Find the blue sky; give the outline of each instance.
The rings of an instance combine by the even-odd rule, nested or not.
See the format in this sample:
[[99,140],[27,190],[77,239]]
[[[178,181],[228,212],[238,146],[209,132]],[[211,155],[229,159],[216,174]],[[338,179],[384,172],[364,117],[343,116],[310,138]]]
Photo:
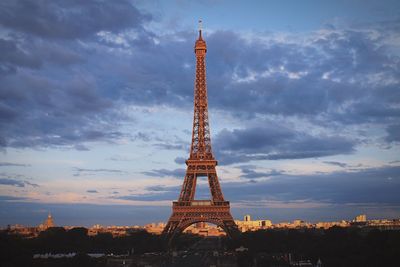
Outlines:
[[[349,219],[362,212],[373,218],[400,218],[400,155],[400,106],[400,4],[395,1],[254,1],[250,5],[244,1],[122,1],[1,1],[0,9],[0,225],[14,224],[37,225],[52,211],[57,224],[79,225],[106,224],[132,225],[167,220],[172,200],[177,198],[183,178],[191,135],[195,62],[193,47],[197,32],[197,20],[202,17],[204,37],[207,42],[207,77],[213,150],[219,162],[218,172],[225,197],[231,201],[234,218],[240,218],[245,214],[278,222],[299,218],[311,221]],[[205,180],[200,180],[197,198],[207,198],[209,194]]]

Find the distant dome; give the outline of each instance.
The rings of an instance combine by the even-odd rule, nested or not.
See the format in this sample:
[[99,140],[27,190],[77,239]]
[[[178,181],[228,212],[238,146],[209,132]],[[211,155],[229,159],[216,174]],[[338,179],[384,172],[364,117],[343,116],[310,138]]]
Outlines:
[[49,213],[47,219],[44,224],[47,228],[52,227],[56,226],[55,225],[53,219],[51,215],[51,213]]

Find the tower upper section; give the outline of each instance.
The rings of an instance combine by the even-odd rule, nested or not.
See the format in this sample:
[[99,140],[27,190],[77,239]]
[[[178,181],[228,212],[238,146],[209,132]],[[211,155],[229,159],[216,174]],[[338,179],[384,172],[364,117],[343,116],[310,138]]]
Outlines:
[[195,43],[195,51],[196,55],[205,55],[205,54],[207,50],[206,42],[203,40],[202,35],[202,31],[203,30],[199,29],[199,36]]
[[206,43],[202,36],[202,31],[199,27],[199,36],[195,43],[196,65],[196,70],[194,94],[194,113],[192,137],[192,141],[189,160],[214,160],[211,147],[211,141],[209,125],[208,114],[207,86],[206,83],[206,74],[205,57],[207,49]]
[[196,56],[204,56],[207,50],[206,43],[203,39],[202,36],[202,20],[199,20],[199,34],[198,38],[195,43],[195,50]]

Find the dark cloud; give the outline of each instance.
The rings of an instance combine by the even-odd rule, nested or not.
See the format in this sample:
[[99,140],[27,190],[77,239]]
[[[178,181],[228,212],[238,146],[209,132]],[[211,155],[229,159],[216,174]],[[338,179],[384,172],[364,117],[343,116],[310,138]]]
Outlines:
[[0,185],[6,185],[18,187],[25,187],[27,185],[34,187],[39,187],[39,185],[34,183],[32,183],[28,181],[19,180],[10,178],[0,178]]
[[33,187],[40,187],[38,184],[32,183],[28,181],[24,181],[25,184],[28,185],[32,186]]
[[4,166],[19,167],[27,167],[31,165],[27,164],[15,163],[7,162],[0,162],[0,167]]
[[244,165],[239,167],[242,173],[244,173],[240,176],[244,178],[250,179],[253,181],[256,179],[261,178],[265,178],[269,177],[276,176],[283,174],[284,172],[273,169],[266,172],[259,172],[255,170],[256,168],[256,166],[250,165]]
[[81,172],[103,172],[120,173],[124,171],[112,169],[89,169],[79,168],[75,168],[76,171]]
[[133,141],[138,140],[145,141],[143,142],[148,142],[153,139],[152,138],[151,134],[143,132],[139,132],[135,134],[132,138]]
[[80,176],[91,175],[95,175],[99,173],[120,174],[124,174],[125,172],[121,170],[113,169],[94,169],[78,168],[74,168],[74,176]]
[[386,128],[387,134],[386,138],[385,138],[387,142],[391,143],[392,142],[400,142],[400,124],[393,124],[395,125],[390,125]]
[[178,197],[179,192],[172,191],[168,191],[158,192],[154,192],[143,194],[137,194],[118,196],[112,198],[117,199],[135,201],[155,201],[172,200],[176,200]]
[[4,178],[0,178],[0,184],[3,185],[7,185],[19,187],[24,187],[25,185],[26,184],[22,181],[12,179]]
[[340,162],[332,161],[324,161],[323,163],[331,165],[338,166],[342,168],[344,168],[348,166],[348,164]]
[[182,157],[176,157],[174,160],[175,163],[180,164],[185,164],[186,160],[186,158]]
[[79,45],[73,44],[66,45],[65,43],[49,42],[32,38],[14,38],[7,37],[10,39],[0,39],[0,49],[5,52],[0,55],[0,77],[3,73],[4,76],[14,74],[28,68],[32,71],[39,71],[47,68],[48,67],[62,67],[67,69],[72,65],[80,63],[85,63],[83,51],[81,51]]
[[[288,116],[296,115],[312,118],[317,115],[327,119],[342,123],[352,123],[377,122],[383,118],[391,119],[399,116],[399,109],[393,104],[395,99],[399,100],[398,83],[399,66],[396,55],[391,55],[381,46],[374,45],[378,40],[372,38],[368,32],[356,31],[339,31],[318,35],[314,39],[305,45],[291,43],[271,41],[267,44],[255,41],[246,43],[233,33],[219,32],[207,37],[210,49],[208,54],[210,106],[220,108],[228,109],[235,113],[246,113],[251,116],[255,114],[272,114]],[[378,94],[375,88],[380,88],[384,94]],[[388,84],[384,77],[393,82]]]
[[3,71],[7,69],[13,69],[15,65],[20,66],[31,68],[39,68],[42,62],[36,57],[26,52],[21,50],[13,40],[0,39],[0,51],[3,51],[0,55],[0,63],[2,66],[1,68]]
[[22,197],[8,196],[4,195],[0,195],[0,202],[18,201],[25,200],[29,200],[26,198]]
[[[376,206],[389,205],[400,205],[400,199],[398,192],[400,189],[400,167],[387,167],[362,169],[355,171],[344,171],[329,173],[324,173],[305,175],[291,175],[283,173],[273,175],[266,181],[247,182],[223,183],[221,184],[224,195],[228,199],[233,203],[259,203],[259,201],[268,201],[282,205],[292,203],[309,203],[325,205],[372,205]],[[152,186],[148,188],[149,193],[119,196],[118,199],[141,201],[151,201],[172,200],[177,199],[180,190],[180,186],[168,187],[161,185],[159,186]],[[208,184],[198,184],[196,188],[196,199],[210,199],[210,196]],[[260,176],[255,175],[257,179]]]
[[107,158],[107,160],[116,161],[131,161],[133,160],[129,158],[121,155],[117,155],[113,156],[109,158]]
[[170,186],[160,185],[156,185],[154,186],[149,186],[144,189],[149,192],[141,194],[136,194],[117,196],[112,197],[112,198],[125,200],[140,201],[155,201],[170,200],[174,200],[178,198],[179,190],[180,190],[180,186]]
[[84,145],[82,144],[77,144],[73,147],[77,150],[80,151],[89,151],[90,149]]
[[85,192],[90,193],[98,193],[98,191],[96,190],[88,190]]
[[145,190],[158,192],[163,191],[167,191],[170,189],[165,186],[161,185],[157,185],[155,186],[149,186],[145,188],[147,189]]
[[[107,96],[104,85],[98,85],[89,66],[91,59],[97,66],[98,58],[94,43],[101,43],[100,37],[94,34],[101,32],[116,33],[126,30],[134,30],[136,35],[147,35],[141,24],[150,20],[151,16],[141,13],[128,1],[121,0],[111,4],[105,1],[73,1],[66,3],[62,1],[2,1],[0,11],[0,23],[7,34],[0,41],[1,54],[0,59],[0,143],[1,147],[70,147],[79,150],[87,150],[86,142],[99,141],[112,142],[125,136],[116,129],[121,118],[120,111],[113,108],[114,101]],[[26,69],[34,70],[27,73]]]
[[161,149],[170,150],[187,150],[188,146],[188,143],[183,143],[184,142],[180,143],[157,143],[152,146],[154,146]]
[[289,159],[310,158],[321,157],[339,154],[348,154],[353,152],[356,142],[347,138],[339,136],[327,136],[323,135],[317,136],[313,136],[306,133],[287,128],[271,124],[263,127],[247,128],[248,129],[223,130],[217,134],[214,142],[217,156],[222,164],[230,164],[240,162],[247,162],[253,160],[268,160]]
[[44,77],[39,77],[26,74],[17,74],[17,77],[3,77],[0,86],[0,94],[1,98],[0,105],[0,135],[4,141],[4,146],[13,147],[30,147],[73,146],[77,149],[84,148],[83,142],[101,141],[110,142],[122,138],[123,134],[112,129],[119,115],[112,111],[112,102],[99,96],[96,91],[96,84],[81,77],[67,82],[56,82]]
[[117,32],[131,27],[141,28],[142,22],[150,19],[150,15],[145,15],[138,11],[129,1],[121,0],[111,2],[105,1],[54,1],[19,1],[6,0],[1,2],[0,11],[0,25],[28,34],[39,36],[43,38],[53,38],[68,39],[83,38],[92,35],[101,31],[106,31]]
[[185,173],[185,169],[176,169],[172,170],[162,169],[154,169],[150,171],[141,172],[144,174],[149,176],[160,177],[165,177],[167,176],[180,178],[184,177]]
[[[144,201],[155,201],[168,200],[172,201],[178,199],[181,188],[181,186],[166,186],[160,185],[162,186],[153,186],[145,188],[150,192],[142,194],[134,194],[126,196],[121,196],[121,199],[129,200]],[[196,186],[195,199],[211,199],[210,189],[208,184],[202,184],[198,183]]]
[[[196,37],[195,31],[157,34],[143,29],[152,22],[152,17],[141,12],[128,1],[3,1],[0,11],[0,23],[6,32],[0,43],[5,52],[0,56],[0,146],[18,148],[68,147],[86,151],[92,141],[115,142],[127,136],[130,140],[147,142],[157,140],[153,147],[170,150],[188,150],[188,143],[159,139],[149,133],[138,131],[135,134],[121,132],[121,125],[134,125],[131,119],[122,114],[125,105],[138,105],[142,107],[167,106],[192,111],[194,64],[193,44]],[[385,40],[389,35],[397,36],[398,21],[385,22],[385,28],[382,25],[369,25],[369,30],[363,29],[344,30],[339,27],[327,27],[321,32],[310,33],[304,37],[306,41],[279,39],[267,33],[262,36],[246,37],[231,31],[217,31],[204,35],[208,45],[207,82],[211,110],[221,110],[235,116],[243,122],[251,117],[253,126],[244,125],[242,130],[222,132],[217,136],[217,141],[223,141],[221,147],[217,150],[223,164],[261,159],[292,159],[347,154],[355,150],[355,142],[341,136],[346,125],[362,125],[367,123],[389,129],[385,142],[395,142],[396,134],[389,125],[395,125],[400,115],[397,103],[400,101],[399,86],[400,68],[397,54],[394,54]],[[286,118],[299,118],[308,122],[311,127],[324,127],[326,134],[305,134],[301,132],[269,129],[261,134],[254,132],[256,123],[261,130],[266,116],[282,117],[282,127],[291,127],[285,123]],[[239,138],[240,134],[257,140],[218,140],[218,137]],[[286,142],[269,144],[271,138]],[[372,30],[380,28],[376,37]]]
[[255,201],[259,200],[282,201],[296,201],[305,200],[312,202],[338,204],[349,204],[353,203],[360,204],[365,203],[399,205],[400,199],[397,193],[400,188],[400,167],[383,167],[379,168],[371,168],[348,172],[344,171],[324,174],[300,175],[289,175],[285,174],[278,177],[273,177],[269,180],[264,182],[250,183],[245,184],[241,183],[237,183],[223,184],[223,190],[226,197],[233,201]]

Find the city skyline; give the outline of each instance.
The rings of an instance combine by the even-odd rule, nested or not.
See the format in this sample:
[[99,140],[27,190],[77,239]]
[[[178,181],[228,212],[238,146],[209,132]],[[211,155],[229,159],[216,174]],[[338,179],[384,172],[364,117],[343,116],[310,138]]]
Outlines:
[[[400,48],[400,4],[395,1],[351,1],[323,4],[313,0],[305,3],[259,1],[253,5],[233,1],[168,2],[128,1],[65,3],[61,1],[4,1],[0,6],[0,150],[0,225],[15,224],[34,225],[43,221],[43,215],[51,212],[61,225],[131,225],[168,220],[171,201],[176,200],[185,174],[185,161],[189,154],[193,113],[193,91],[195,60],[192,47],[197,35],[197,19],[203,19],[203,35],[207,43],[207,78],[210,114],[211,141],[219,164],[217,168],[225,197],[230,200],[234,219],[250,213],[256,218],[267,218],[275,222],[302,219],[313,222],[350,219],[362,213],[371,218],[400,218],[400,126],[399,122]],[[209,198],[207,181],[200,178],[196,199]]]
[[[400,224],[400,218],[390,219],[386,218],[374,219],[368,218],[366,214],[360,214],[349,220],[325,221],[320,221],[312,222],[303,220],[299,218],[291,221],[279,221],[274,222],[266,218],[253,218],[251,214],[247,214],[240,218],[234,218],[234,220],[241,232],[250,231],[266,228],[321,228],[328,229],[334,227],[351,227],[355,228],[370,227],[370,228],[389,227],[397,228]],[[10,224],[5,227],[0,227],[1,230],[20,229],[31,231],[37,233],[48,230],[50,228],[58,227],[67,229],[71,229],[83,227],[89,229],[110,228],[108,229],[119,228],[125,228],[146,229],[149,233],[153,233],[163,235],[163,230],[168,222],[162,221],[147,223],[143,225],[113,225],[99,224],[99,223],[88,226],[76,225],[68,225],[56,224],[51,213],[48,213],[47,218],[42,218],[42,222],[37,225],[26,225],[18,224],[12,225]],[[206,227],[219,228],[223,232],[225,232],[223,228],[211,222],[202,221],[191,224],[183,230],[193,227],[202,228]],[[151,228],[156,229],[158,230],[152,230]]]

